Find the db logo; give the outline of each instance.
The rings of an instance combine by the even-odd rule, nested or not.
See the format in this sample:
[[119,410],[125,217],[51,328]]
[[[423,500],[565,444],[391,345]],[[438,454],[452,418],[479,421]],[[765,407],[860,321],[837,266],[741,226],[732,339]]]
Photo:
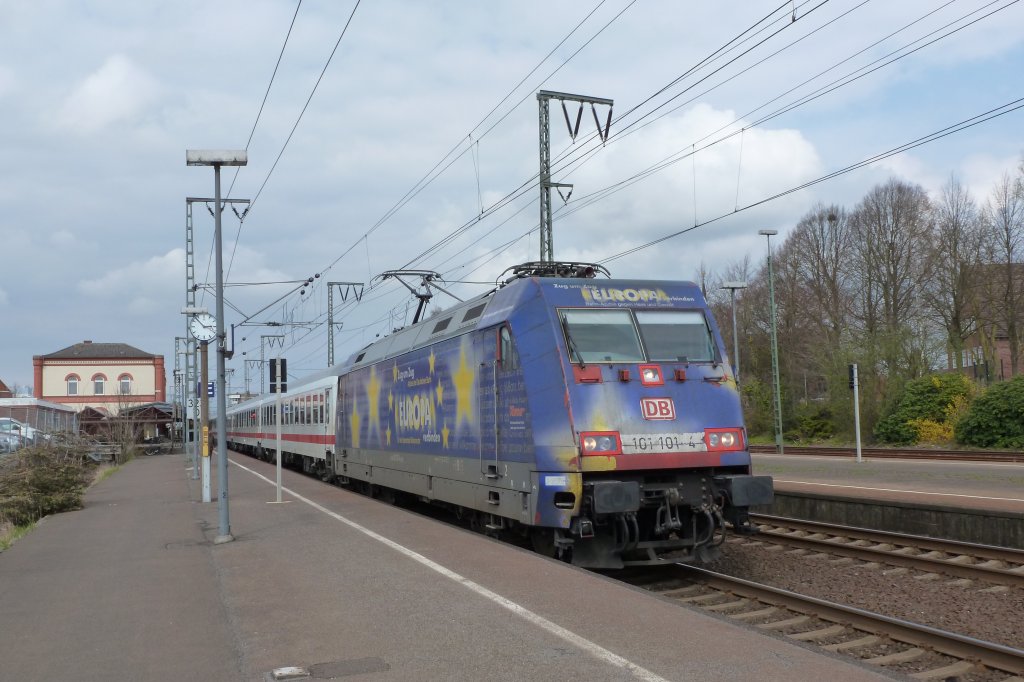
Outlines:
[[643,417],[648,420],[674,420],[676,416],[673,402],[671,398],[641,398],[641,405]]

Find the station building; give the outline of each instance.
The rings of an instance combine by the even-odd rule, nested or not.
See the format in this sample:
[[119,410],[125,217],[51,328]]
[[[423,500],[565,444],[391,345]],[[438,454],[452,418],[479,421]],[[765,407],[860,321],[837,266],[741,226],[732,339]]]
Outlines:
[[123,343],[94,343],[89,339],[52,353],[34,356],[34,398],[68,406],[79,412],[87,408],[106,415],[116,415],[122,410],[150,403],[162,403],[166,401],[166,380],[163,356],[151,354]]

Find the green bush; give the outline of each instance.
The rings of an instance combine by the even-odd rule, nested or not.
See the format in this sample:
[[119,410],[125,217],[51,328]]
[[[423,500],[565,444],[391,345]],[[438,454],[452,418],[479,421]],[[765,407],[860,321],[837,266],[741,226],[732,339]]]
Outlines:
[[804,408],[799,411],[797,417],[797,430],[801,440],[826,440],[833,437],[835,433],[834,415],[831,407],[824,405],[811,408]]
[[878,441],[900,445],[913,444],[922,441],[922,435],[933,438],[942,437],[950,432],[940,427],[949,423],[950,417],[960,411],[964,402],[970,400],[975,390],[974,385],[966,376],[959,374],[934,374],[907,382],[896,403],[879,421],[874,428],[874,436]]
[[1024,376],[1019,376],[1011,380],[994,384],[972,402],[970,408],[955,426],[955,436],[958,443],[980,447],[1024,448]]

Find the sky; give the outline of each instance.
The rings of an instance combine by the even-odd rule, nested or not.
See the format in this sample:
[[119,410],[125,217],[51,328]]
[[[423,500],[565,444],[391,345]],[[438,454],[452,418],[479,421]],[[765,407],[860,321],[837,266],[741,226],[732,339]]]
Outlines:
[[[214,169],[185,166],[186,149],[248,149],[248,166],[222,171],[223,195],[252,202],[243,222],[230,209],[223,211],[226,325],[235,325],[232,391],[260,385],[255,359],[278,352],[259,337],[284,333],[290,375],[297,377],[327,367],[327,281],[360,282],[362,298],[335,296],[335,362],[411,320],[416,300],[394,280],[374,280],[383,271],[408,268],[437,271],[459,299],[482,294],[513,264],[539,259],[539,89],[614,100],[609,136],[601,140],[594,117],[607,122],[608,106],[586,107],[573,141],[559,99],[550,101],[552,181],[573,186],[567,203],[553,193],[555,260],[603,262],[616,278],[693,279],[700,267],[716,273],[747,258],[760,263],[768,249],[759,229],[776,229],[782,239],[817,202],[853,207],[870,188],[894,176],[920,184],[934,196],[953,174],[982,202],[1002,173],[1015,172],[1024,152],[1024,109],[1001,108],[1024,97],[1024,4],[1013,0],[814,0],[802,2],[638,0],[439,2],[247,0],[153,2],[0,0],[0,380],[31,387],[33,358],[84,341],[121,342],[164,357],[172,385],[178,337],[186,336],[186,198],[214,195]],[[215,311],[212,206],[192,202],[197,304]],[[823,181],[814,181],[987,112],[1003,115]],[[633,248],[678,232],[673,238],[617,258]],[[430,306],[444,308],[455,301],[439,292]],[[574,123],[579,105],[568,101],[566,111]]]

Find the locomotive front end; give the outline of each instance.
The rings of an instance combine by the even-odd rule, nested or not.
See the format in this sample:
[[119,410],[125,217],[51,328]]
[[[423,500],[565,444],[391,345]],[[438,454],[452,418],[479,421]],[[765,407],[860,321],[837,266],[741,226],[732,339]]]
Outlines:
[[596,568],[615,568],[675,561],[703,563],[715,558],[727,532],[754,533],[748,519],[748,508],[773,501],[772,478],[753,475],[737,384],[730,368],[723,360],[722,341],[698,288],[688,283],[613,282],[603,285],[579,281],[559,284],[559,303],[576,301],[576,305],[556,305],[553,311],[564,342],[563,368],[583,484],[579,510],[567,530],[556,534],[555,543],[578,565]]

